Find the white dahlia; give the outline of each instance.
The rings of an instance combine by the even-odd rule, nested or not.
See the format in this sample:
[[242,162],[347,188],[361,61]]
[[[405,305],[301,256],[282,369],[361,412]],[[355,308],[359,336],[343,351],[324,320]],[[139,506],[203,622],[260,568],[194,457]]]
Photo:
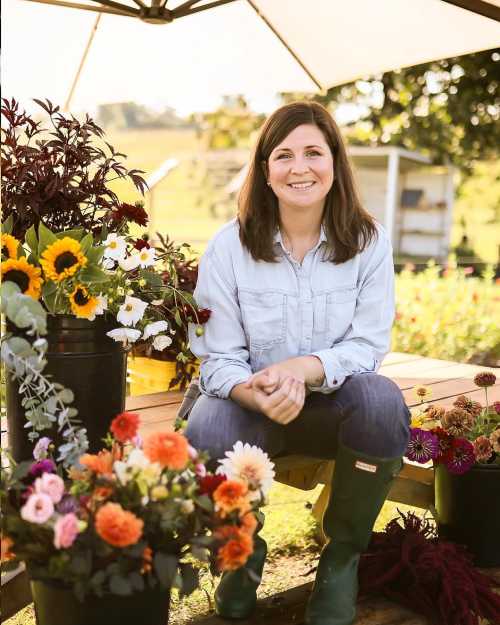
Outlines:
[[216,473],[222,473],[231,479],[241,479],[246,481],[250,490],[253,491],[251,495],[251,499],[258,499],[261,494],[266,497],[272,485],[275,474],[274,467],[274,463],[270,461],[268,455],[259,447],[237,441],[234,446],[232,451],[226,452],[226,458],[219,461],[219,467]]

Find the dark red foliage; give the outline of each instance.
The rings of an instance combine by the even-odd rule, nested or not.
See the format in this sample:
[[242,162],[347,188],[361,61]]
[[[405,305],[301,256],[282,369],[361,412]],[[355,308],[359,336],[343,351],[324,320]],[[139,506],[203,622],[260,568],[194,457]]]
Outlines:
[[141,202],[136,202],[135,204],[121,203],[111,211],[111,218],[116,222],[120,223],[123,221],[128,222],[132,221],[142,226],[146,226],[148,222],[148,216]]
[[147,235],[146,234],[143,238],[137,239],[134,243],[134,248],[140,251],[141,250],[145,248],[149,249],[151,247],[148,241]]
[[211,496],[218,486],[227,479],[225,475],[221,474],[214,475],[208,475],[204,477],[198,479],[199,488],[200,494],[206,494]]
[[500,595],[493,590],[500,587],[500,583],[476,569],[472,563],[472,558],[465,547],[439,539],[430,523],[409,512],[406,516],[400,512],[400,519],[394,519],[387,526],[385,532],[374,533],[367,552],[361,556],[359,575],[361,594],[380,593],[424,615],[435,625],[479,625],[481,618],[487,618],[491,624],[500,624]]
[[89,232],[99,232],[105,223],[111,232],[114,224],[109,217],[109,209],[119,204],[118,196],[107,186],[110,181],[117,178],[129,178],[140,192],[144,193],[147,186],[140,170],[127,170],[121,163],[125,155],[115,151],[108,143],[106,152],[102,147],[104,132],[87,114],[83,122],[72,116],[65,117],[50,101],[34,100],[49,117],[50,123],[47,128],[21,110],[17,101],[3,98],[1,111],[3,119],[6,123],[2,125],[3,140],[1,149],[2,169],[1,175],[2,189],[3,219],[13,215],[14,224],[12,234],[21,240],[31,224],[37,226],[40,221],[54,231],[76,228],[82,228]]

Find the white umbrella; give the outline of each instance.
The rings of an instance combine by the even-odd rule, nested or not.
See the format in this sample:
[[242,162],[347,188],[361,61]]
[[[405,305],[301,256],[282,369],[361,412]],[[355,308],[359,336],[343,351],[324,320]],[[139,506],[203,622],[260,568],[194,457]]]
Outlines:
[[[348,0],[220,0],[213,2],[198,0],[168,2],[169,12],[162,15],[173,22],[155,26],[135,18],[152,19],[144,0],[112,0],[67,2],[63,0],[35,0],[46,4],[7,0],[4,18],[4,92],[24,98],[43,95],[59,102],[65,100],[93,24],[92,11],[57,6],[77,6],[102,12],[127,13],[131,16],[104,15],[92,43],[75,92],[74,106],[90,107],[102,101],[144,100],[176,104],[180,96],[193,103],[202,95],[211,94],[215,97],[225,93],[275,93],[279,91],[313,91],[344,83],[360,77],[431,60],[492,48],[500,44],[500,0]],[[165,0],[150,0],[158,21],[165,10]]]

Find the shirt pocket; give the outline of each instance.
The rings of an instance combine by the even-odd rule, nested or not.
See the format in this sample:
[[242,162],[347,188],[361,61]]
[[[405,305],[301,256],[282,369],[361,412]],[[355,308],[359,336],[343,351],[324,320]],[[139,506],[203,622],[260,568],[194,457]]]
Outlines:
[[340,339],[346,334],[350,327],[354,316],[356,305],[358,291],[356,287],[341,287],[326,293],[326,328],[328,336],[331,341],[335,341]]
[[244,329],[249,341],[250,349],[265,349],[284,342],[286,337],[286,298],[285,294],[272,291],[253,291],[240,289],[238,294]]

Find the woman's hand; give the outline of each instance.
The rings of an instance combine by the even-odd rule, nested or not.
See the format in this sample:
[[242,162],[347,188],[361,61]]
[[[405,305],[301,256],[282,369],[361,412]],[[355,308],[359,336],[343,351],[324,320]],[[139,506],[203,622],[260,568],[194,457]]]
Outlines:
[[311,386],[319,386],[323,383],[324,377],[324,370],[320,359],[315,356],[303,356],[286,360],[272,365],[254,374],[246,381],[245,386],[247,388],[255,387],[268,394],[275,392],[283,383],[287,377],[293,377]]
[[249,385],[253,392],[253,398],[260,412],[264,414],[274,421],[283,425],[287,424],[294,420],[300,413],[303,407],[306,393],[304,381],[296,379],[292,376],[287,376],[276,390],[270,393],[263,391],[257,382],[253,385]]

